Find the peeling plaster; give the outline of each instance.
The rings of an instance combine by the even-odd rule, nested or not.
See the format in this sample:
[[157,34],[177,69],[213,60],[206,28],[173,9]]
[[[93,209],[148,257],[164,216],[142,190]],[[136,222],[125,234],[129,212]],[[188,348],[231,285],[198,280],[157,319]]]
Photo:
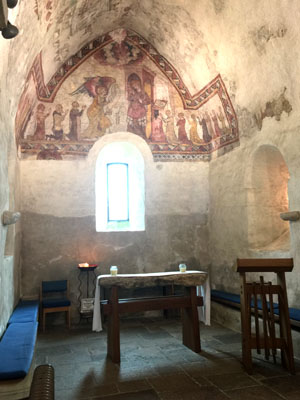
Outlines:
[[213,0],[213,3],[214,9],[216,13],[217,14],[218,14],[222,13],[225,7],[225,0]]
[[261,130],[262,126],[263,119],[267,117],[275,118],[276,121],[280,121],[281,115],[285,111],[289,116],[293,108],[289,101],[285,96],[286,89],[285,87],[283,91],[278,98],[273,100],[266,103],[265,108],[265,109],[256,114],[255,117],[258,129]]
[[250,35],[257,50],[261,55],[265,53],[267,44],[271,39],[275,39],[282,38],[284,37],[287,31],[287,28],[283,25],[282,25],[275,29],[271,29],[271,28],[265,25],[263,25],[256,31],[252,31],[251,30]]

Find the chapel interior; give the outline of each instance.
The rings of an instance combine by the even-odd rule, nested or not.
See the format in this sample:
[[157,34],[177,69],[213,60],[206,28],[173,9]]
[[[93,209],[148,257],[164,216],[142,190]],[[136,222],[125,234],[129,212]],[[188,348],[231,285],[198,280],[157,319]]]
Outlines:
[[[257,358],[253,377],[246,374],[241,362],[241,312],[211,301],[211,326],[200,324],[202,359],[182,346],[179,313],[173,312],[165,319],[160,312],[133,316],[121,322],[121,350],[124,355],[119,368],[106,360],[106,332],[92,332],[92,321],[79,315],[80,298],[94,296],[95,276],[109,274],[111,266],[117,266],[120,275],[177,271],[179,264],[184,263],[188,269],[207,272],[211,290],[240,294],[240,280],[236,259],[293,259],[293,269],[285,274],[289,308],[300,309],[299,287],[300,283],[300,150],[299,31],[300,3],[296,0],[20,0],[10,9],[7,0],[0,0],[0,122],[0,338],[6,331],[10,317],[19,301],[38,299],[42,281],[68,280],[71,305],[71,329],[67,330],[63,315],[48,314],[45,333],[39,329],[35,353],[35,365],[53,363],[55,370],[56,399],[240,399],[297,399],[300,394],[299,374],[300,342],[299,328],[291,327],[296,376],[285,371],[281,364]],[[106,167],[114,163],[129,166],[128,200],[122,224],[109,216],[113,206],[109,199]],[[92,271],[82,273],[78,267],[81,262],[98,266]],[[12,38],[5,38],[7,22],[17,28]],[[168,347],[170,365],[160,359]],[[266,281],[275,279],[271,274],[263,273]],[[136,348],[146,348],[143,356]]]

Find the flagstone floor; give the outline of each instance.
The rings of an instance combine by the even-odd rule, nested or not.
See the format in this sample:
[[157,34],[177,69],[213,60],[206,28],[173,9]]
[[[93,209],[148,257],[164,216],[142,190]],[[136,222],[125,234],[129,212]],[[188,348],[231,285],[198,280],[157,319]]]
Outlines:
[[69,331],[63,327],[47,325],[46,333],[38,333],[35,364],[51,363],[55,370],[55,400],[97,399],[116,400],[222,400],[230,399],[257,400],[277,400],[281,399],[292,400],[300,399],[300,362],[296,362],[297,375],[292,376],[281,367],[280,362],[274,364],[253,352],[254,374],[250,376],[245,372],[241,363],[241,338],[239,334],[214,323],[209,327],[200,324],[202,350],[200,354],[194,353],[181,344],[181,324],[179,319],[147,318],[122,320],[121,325],[121,364],[116,365],[106,358],[106,332],[96,333],[91,331],[90,323],[83,322]]

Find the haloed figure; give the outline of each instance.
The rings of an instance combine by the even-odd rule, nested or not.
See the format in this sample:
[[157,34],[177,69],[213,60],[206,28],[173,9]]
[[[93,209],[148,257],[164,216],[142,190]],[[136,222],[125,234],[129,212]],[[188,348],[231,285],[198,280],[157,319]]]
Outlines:
[[36,117],[36,124],[35,131],[33,137],[34,140],[44,140],[45,138],[45,122],[46,118],[50,115],[50,112],[45,112],[45,105],[41,103],[37,106]]
[[79,139],[81,128],[81,117],[86,106],[83,106],[80,111],[79,108],[79,104],[77,101],[73,101],[75,102],[72,102],[72,107],[69,114],[69,124],[70,130],[68,135],[67,135],[69,139],[74,141],[78,141]]
[[174,118],[172,114],[171,110],[166,110],[166,115],[163,119],[166,125],[166,135],[167,141],[171,144],[178,144],[179,142],[179,141],[175,133]]
[[161,116],[159,110],[154,110],[154,117],[152,123],[152,133],[151,137],[152,141],[157,142],[165,142],[166,140],[165,134],[164,134],[162,117]]
[[52,129],[53,135],[56,140],[62,140],[63,138],[63,128],[62,123],[66,115],[67,111],[65,112],[63,111],[63,107],[61,104],[57,104],[53,113],[53,125]]
[[151,102],[149,97],[142,87],[141,80],[137,74],[131,74],[128,79],[128,94],[127,98],[129,103],[128,107],[127,116],[127,131],[137,134],[146,139],[147,112],[147,107]]
[[190,126],[190,140],[191,140],[193,144],[197,145],[205,143],[201,139],[198,134],[197,123],[196,115],[194,114],[191,115]]
[[97,86],[95,90],[96,94],[91,105],[87,108],[87,114],[89,121],[89,125],[84,134],[84,138],[89,138],[100,137],[104,135],[112,124],[108,117],[105,113],[105,107],[108,103],[107,97],[108,91],[106,86],[101,85]]
[[184,114],[185,113],[179,113],[178,116],[177,124],[176,124],[178,127],[178,139],[179,139],[181,143],[188,144],[190,143],[189,138],[188,140],[186,129],[185,130],[186,120]]

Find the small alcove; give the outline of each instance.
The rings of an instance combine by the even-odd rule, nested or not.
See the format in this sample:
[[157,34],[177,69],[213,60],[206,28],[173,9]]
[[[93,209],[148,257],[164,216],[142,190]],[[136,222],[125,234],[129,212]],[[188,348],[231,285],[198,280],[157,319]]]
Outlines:
[[281,153],[276,147],[269,145],[262,145],[253,155],[250,171],[250,185],[248,195],[248,233],[249,247],[254,250],[263,251],[285,251],[289,250],[290,244],[290,231],[289,222],[283,221],[280,217],[280,213],[288,212],[288,188],[289,172],[285,161]]

